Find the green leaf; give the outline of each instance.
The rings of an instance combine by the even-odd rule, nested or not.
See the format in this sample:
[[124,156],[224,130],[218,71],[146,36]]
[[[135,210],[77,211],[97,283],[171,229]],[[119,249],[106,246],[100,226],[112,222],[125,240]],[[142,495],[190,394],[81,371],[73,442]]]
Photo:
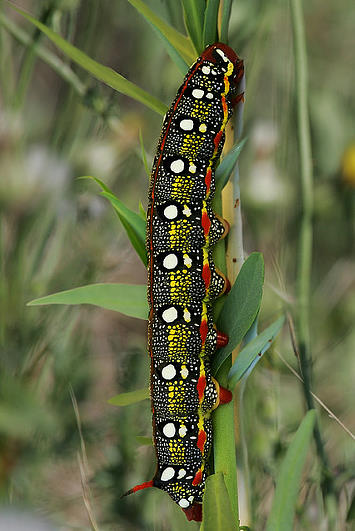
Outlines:
[[134,6],[153,27],[158,35],[162,38],[165,44],[169,44],[168,51],[170,54],[173,50],[180,58],[184,62],[186,66],[191,63],[196,59],[196,55],[190,40],[174,28],[161,19],[141,0],[128,0],[132,6]]
[[146,210],[145,210],[141,201],[139,201],[139,214],[140,216],[143,220],[146,225],[147,220],[146,215]]
[[232,4],[232,0],[223,0],[222,5],[222,17],[221,24],[220,41],[228,44],[228,30],[231,13]]
[[152,437],[142,436],[136,436],[136,438],[137,442],[141,445],[148,446],[152,446],[153,444]]
[[109,200],[116,211],[121,222],[134,248],[145,266],[147,266],[147,258],[145,244],[146,224],[140,215],[131,210],[113,194],[105,191],[100,194],[101,195]]
[[276,488],[271,510],[267,523],[266,531],[292,531],[293,527],[295,510],[301,479],[302,469],[304,465],[311,439],[316,418],[316,414],[315,410],[310,410],[303,419],[291,443],[281,464],[280,469],[276,483]]
[[161,115],[165,115],[167,108],[162,102],[147,92],[125,78],[120,74],[116,72],[112,69],[99,63],[91,58],[86,54],[68,42],[59,35],[31,16],[22,10],[16,7],[11,2],[6,3],[10,6],[38,28],[60,49],[72,60],[91,74],[96,78],[121,93],[131,97],[136,100],[144,104]]
[[49,305],[58,304],[73,305],[88,304],[111,310],[116,311],[128,316],[146,320],[148,313],[148,305],[146,299],[146,285],[136,285],[113,283],[100,283],[80,287],[56,293],[33,300],[27,304],[28,306]]
[[219,0],[207,0],[207,5],[205,11],[204,23],[203,32],[203,37],[204,47],[212,44],[218,41],[218,20]]
[[218,320],[218,329],[229,335],[229,344],[218,351],[214,357],[212,366],[214,375],[228,356],[241,341],[251,326],[259,310],[261,302],[264,276],[264,261],[261,253],[253,252],[244,263],[230,292],[223,307]]
[[230,176],[236,164],[240,154],[245,144],[247,139],[245,138],[231,148],[231,149],[223,159],[217,168],[215,173],[216,187],[216,195],[220,193],[223,189],[227,183]]
[[219,472],[208,477],[206,481],[206,486],[203,498],[203,521],[201,527],[201,531],[237,531],[237,527],[233,517],[228,494],[225,484],[223,474]]
[[125,406],[133,404],[150,398],[149,388],[144,388],[137,390],[119,394],[115,396],[108,400],[109,404],[117,406]]
[[203,43],[203,30],[205,10],[206,5],[204,0],[182,0],[183,7],[184,11],[184,18],[186,27],[191,39],[198,54],[202,52],[204,48]]
[[282,316],[248,343],[246,345],[237,356],[235,361],[228,374],[229,386],[232,389],[241,378],[246,375],[247,371],[250,375],[250,373],[262,356],[268,349],[279,332],[284,322],[284,316]]
[[145,149],[144,145],[142,132],[140,128],[139,130],[139,137],[141,149],[142,159],[147,176],[150,177],[150,172],[147,161]]

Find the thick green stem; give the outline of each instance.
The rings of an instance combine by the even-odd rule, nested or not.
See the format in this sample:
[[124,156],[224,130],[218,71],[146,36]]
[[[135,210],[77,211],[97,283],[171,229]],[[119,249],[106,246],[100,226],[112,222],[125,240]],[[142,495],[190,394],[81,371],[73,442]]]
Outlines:
[[[302,0],[291,0],[291,11],[294,37],[297,113],[298,136],[300,163],[302,210],[300,232],[297,277],[297,292],[298,296],[297,319],[297,328],[301,369],[303,374],[304,386],[303,386],[307,408],[312,410],[315,406],[311,391],[312,373],[312,366],[310,336],[310,289],[312,266],[312,254],[313,232],[312,220],[313,214],[313,180],[309,114],[308,110],[306,41],[302,8]],[[318,420],[314,429],[314,437],[318,454],[322,468],[321,486],[326,507],[328,508],[329,524],[331,529],[335,529],[334,508],[335,497],[333,481],[319,426]]]

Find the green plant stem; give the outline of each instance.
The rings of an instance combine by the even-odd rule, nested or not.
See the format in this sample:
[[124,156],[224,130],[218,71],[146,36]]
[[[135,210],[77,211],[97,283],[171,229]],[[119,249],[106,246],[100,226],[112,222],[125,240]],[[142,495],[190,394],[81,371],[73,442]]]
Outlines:
[[[309,115],[308,110],[307,79],[307,65],[306,42],[302,6],[302,0],[291,0],[291,15],[293,28],[296,83],[297,117],[300,166],[302,209],[297,274],[297,292],[298,296],[297,319],[297,325],[300,361],[304,383],[303,387],[307,408],[312,410],[315,406],[311,392],[312,368],[310,337],[310,289],[312,265],[313,219],[313,178]],[[318,422],[316,421],[314,429],[314,437],[318,456],[322,466],[321,475],[321,485],[323,496],[328,512],[330,528],[335,529],[334,503],[335,499],[333,481]]]

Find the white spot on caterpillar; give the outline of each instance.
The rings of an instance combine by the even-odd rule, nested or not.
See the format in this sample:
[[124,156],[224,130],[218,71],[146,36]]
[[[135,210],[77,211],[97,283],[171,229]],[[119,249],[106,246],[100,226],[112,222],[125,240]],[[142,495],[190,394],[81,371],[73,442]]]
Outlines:
[[177,174],[182,172],[184,169],[184,164],[183,160],[179,159],[177,159],[172,162],[171,161],[170,167],[173,172]]
[[212,73],[213,75],[217,75],[217,71],[214,69],[212,69]]
[[188,501],[190,501],[192,503],[194,499],[194,498],[192,495],[188,497]]
[[176,255],[172,253],[166,256],[163,261],[163,267],[166,269],[170,270],[175,268],[178,264],[178,259]]
[[171,204],[167,206],[166,206],[164,210],[164,214],[165,218],[171,220],[176,218],[178,214],[178,210],[176,206],[176,205]]
[[216,48],[216,53],[218,53],[222,58],[224,62],[228,62],[229,60],[221,49]]
[[170,323],[176,320],[178,316],[178,313],[175,307],[171,307],[163,311],[162,316],[163,320],[168,323]]
[[181,373],[182,378],[185,378],[183,379],[187,378],[187,377],[189,373],[188,368],[187,370],[186,366],[182,366]]
[[206,94],[206,98],[211,99],[213,99],[213,93],[209,92]]
[[192,174],[196,173],[196,169],[197,169],[195,165],[194,164],[190,164],[189,169],[189,170]]
[[184,310],[184,314],[183,315],[184,319],[186,322],[190,322],[191,320],[191,315],[189,311],[185,308]]
[[192,94],[192,96],[196,99],[201,99],[203,96],[204,95],[204,91],[200,89],[193,89]]
[[186,131],[190,131],[193,129],[194,125],[193,121],[190,119],[184,119],[180,121],[180,128]]
[[162,377],[166,380],[170,380],[175,377],[176,373],[176,370],[174,366],[175,365],[169,364],[162,369]]
[[189,501],[184,498],[182,498],[178,503],[180,507],[185,508],[186,508],[190,505]]
[[173,478],[175,474],[175,470],[171,467],[166,467],[168,468],[164,469],[161,475],[161,481],[168,481]]
[[179,435],[180,437],[184,437],[186,435],[187,431],[187,430],[186,426],[181,426],[179,429]]
[[199,131],[203,133],[204,133],[208,130],[207,129],[206,123],[205,125],[204,123],[199,126]]
[[191,211],[190,208],[189,208],[185,205],[184,204],[183,214],[188,217],[191,215]]
[[210,74],[211,69],[210,68],[209,66],[203,66],[202,68],[202,72],[207,75]]
[[192,261],[190,257],[186,254],[183,256],[184,264],[185,266],[190,267],[191,267],[192,263]]
[[175,425],[172,423],[167,423],[163,428],[163,433],[166,437],[170,438],[175,436],[176,430]]
[[179,470],[178,473],[177,479],[179,479],[183,478],[186,474],[186,470],[182,468],[182,469]]

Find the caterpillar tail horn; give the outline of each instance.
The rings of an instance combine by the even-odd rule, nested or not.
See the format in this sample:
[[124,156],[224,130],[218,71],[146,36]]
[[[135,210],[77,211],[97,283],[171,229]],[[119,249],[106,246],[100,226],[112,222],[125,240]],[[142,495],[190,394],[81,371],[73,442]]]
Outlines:
[[140,490],[146,489],[147,488],[154,487],[154,483],[153,480],[150,480],[150,481],[142,483],[143,484],[137,485],[135,486],[122,495],[121,494],[121,498],[122,498],[129,495],[134,493]]

